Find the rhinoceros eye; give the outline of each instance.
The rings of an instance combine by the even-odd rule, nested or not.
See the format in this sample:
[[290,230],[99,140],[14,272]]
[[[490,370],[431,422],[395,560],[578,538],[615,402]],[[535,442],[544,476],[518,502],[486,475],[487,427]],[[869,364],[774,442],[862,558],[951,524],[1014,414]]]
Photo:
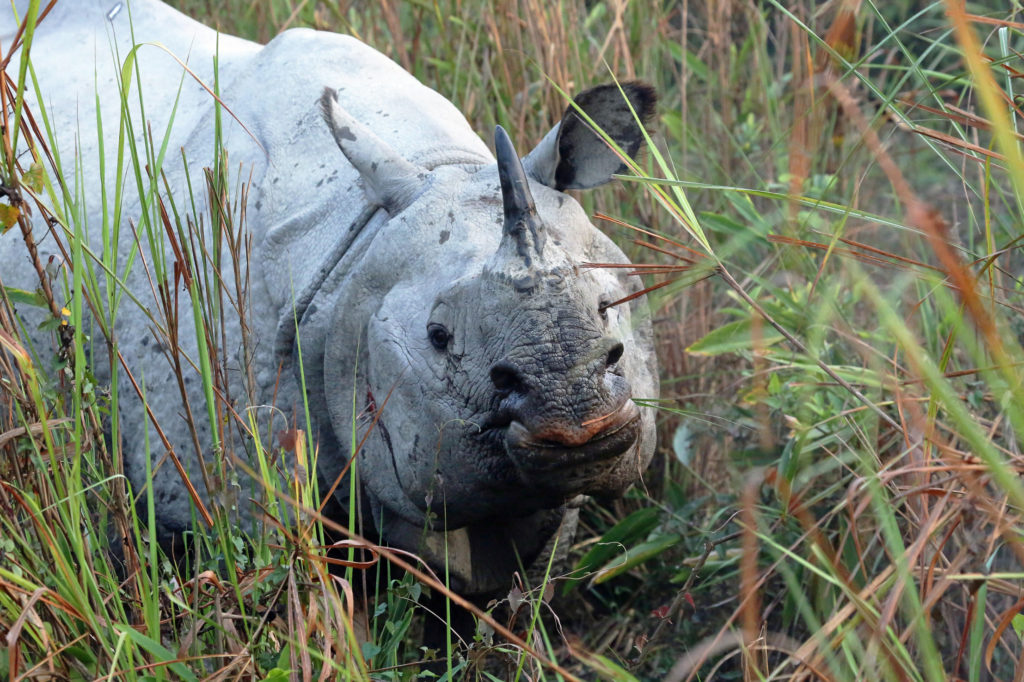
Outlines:
[[428,338],[433,347],[439,351],[443,351],[447,349],[451,336],[449,332],[443,325],[436,323],[430,323],[427,327]]

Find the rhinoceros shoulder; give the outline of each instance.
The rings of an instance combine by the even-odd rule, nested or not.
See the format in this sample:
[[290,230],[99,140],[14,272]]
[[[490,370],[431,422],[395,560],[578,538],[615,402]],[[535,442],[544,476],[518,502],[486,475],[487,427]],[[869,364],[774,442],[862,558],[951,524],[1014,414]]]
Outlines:
[[[262,158],[251,158],[252,163],[265,169],[257,190],[250,197],[251,224],[257,231],[258,257],[271,277],[280,277],[282,281],[269,283],[270,296],[279,310],[326,268],[333,268],[339,244],[350,243],[366,223],[365,214],[374,201],[357,171],[337,147],[320,113],[319,101],[325,87],[333,88],[346,112],[408,160],[430,171],[444,165],[477,165],[493,162],[489,150],[458,110],[447,99],[423,85],[393,61],[353,37],[301,28],[285,31],[266,45],[222,95],[248,132],[236,126],[231,134],[239,150],[247,148]],[[250,133],[260,145],[260,151],[243,139]],[[235,153],[235,160],[245,160],[246,153]]]

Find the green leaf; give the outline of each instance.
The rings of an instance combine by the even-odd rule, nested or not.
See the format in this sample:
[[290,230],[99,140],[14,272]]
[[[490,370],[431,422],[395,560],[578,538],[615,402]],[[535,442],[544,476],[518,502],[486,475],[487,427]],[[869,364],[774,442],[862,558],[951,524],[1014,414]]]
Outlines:
[[600,584],[624,573],[658,555],[681,541],[682,535],[674,533],[660,536],[654,539],[631,548],[622,556],[616,557],[599,570],[594,580],[594,584]]
[[598,674],[602,680],[606,680],[610,682],[638,682],[638,678],[629,673],[628,671],[610,659],[606,657],[594,654],[584,654],[584,660],[587,665],[594,669]]
[[88,648],[78,645],[72,645],[67,648],[67,652],[86,666],[92,666],[96,661],[96,657]]
[[750,196],[731,193],[725,193],[724,196],[738,213],[745,219],[745,230],[751,230],[760,235],[765,235],[769,233],[773,227],[772,223],[768,222],[754,204]]
[[684,61],[696,77],[703,81],[707,81],[709,70],[707,64],[692,52],[683,48],[681,44],[668,41],[666,41],[664,46],[676,61],[682,63]]
[[1019,613],[1012,617],[1011,624],[1019,639],[1024,640],[1024,614]]
[[373,642],[369,641],[366,641],[361,644],[362,655],[365,660],[369,661],[379,654],[382,650],[380,646]]
[[701,221],[709,230],[721,235],[732,236],[743,233],[747,228],[747,224],[738,221],[728,216],[715,213],[705,212],[701,212],[700,217]]
[[[688,352],[699,355],[713,356],[745,350],[750,350],[754,348],[754,341],[752,333],[753,319],[746,319],[727,324],[714,330],[687,348]],[[761,348],[769,346],[779,342],[784,338],[777,330],[766,322],[761,321],[757,346]]]
[[196,675],[169,650],[153,639],[129,626],[121,624],[114,624],[114,629],[123,634],[151,656],[156,664],[166,664],[168,670],[173,673],[177,678],[191,682],[198,682]]
[[[621,557],[626,547],[646,538],[658,525],[660,509],[653,507],[645,507],[635,511],[619,522],[604,535],[577,563],[574,572],[581,579],[598,567],[609,562],[615,556]],[[563,594],[568,593],[575,584],[575,580],[569,580],[563,590]]]
[[685,134],[682,116],[678,111],[669,109],[662,113],[660,120],[660,128],[666,131],[667,134],[679,139],[683,138]]
[[34,192],[38,194],[45,186],[46,175],[45,170],[41,163],[37,161],[32,163],[29,169],[22,177],[22,182],[30,188]]
[[592,26],[597,22],[603,19],[607,13],[607,8],[604,3],[595,3],[592,9],[586,18],[584,24],[585,30],[592,30]]
[[[850,365],[830,364],[829,369],[841,378],[853,384],[865,387],[880,388],[885,385],[885,376],[869,368]],[[830,381],[831,377],[824,372],[818,365],[793,360],[792,354],[787,351],[783,352],[770,351],[765,356],[770,357],[777,357],[780,361],[788,363],[788,369],[806,372],[818,376],[820,381]]]
[[290,662],[290,644],[286,644],[281,649],[278,658],[276,667],[285,670]]
[[31,292],[13,287],[3,287],[5,293],[12,303],[17,304],[29,305],[35,307],[48,308],[47,302],[40,292],[37,291]]

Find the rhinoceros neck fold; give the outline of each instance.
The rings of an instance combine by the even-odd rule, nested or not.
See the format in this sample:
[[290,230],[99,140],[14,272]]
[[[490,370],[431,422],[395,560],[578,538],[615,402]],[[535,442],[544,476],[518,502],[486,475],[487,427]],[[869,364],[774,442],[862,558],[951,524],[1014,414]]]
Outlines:
[[316,269],[312,277],[296,296],[293,305],[282,310],[278,323],[277,332],[274,345],[275,357],[289,356],[293,351],[296,335],[296,320],[301,322],[313,300],[320,291],[324,282],[342,259],[355,239],[371,221],[376,213],[384,210],[379,204],[369,204],[356,217],[347,230],[341,231],[338,241],[325,256]]

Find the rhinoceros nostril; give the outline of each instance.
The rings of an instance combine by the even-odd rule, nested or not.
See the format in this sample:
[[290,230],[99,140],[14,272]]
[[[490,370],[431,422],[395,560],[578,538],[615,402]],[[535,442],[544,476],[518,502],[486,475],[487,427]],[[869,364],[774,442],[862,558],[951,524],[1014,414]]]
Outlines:
[[606,366],[609,368],[615,365],[621,358],[624,352],[624,347],[622,343],[616,343],[608,352],[606,360]]
[[493,385],[499,392],[506,393],[510,393],[524,390],[524,385],[518,371],[515,367],[507,363],[500,362],[492,366],[490,373],[490,377]]

